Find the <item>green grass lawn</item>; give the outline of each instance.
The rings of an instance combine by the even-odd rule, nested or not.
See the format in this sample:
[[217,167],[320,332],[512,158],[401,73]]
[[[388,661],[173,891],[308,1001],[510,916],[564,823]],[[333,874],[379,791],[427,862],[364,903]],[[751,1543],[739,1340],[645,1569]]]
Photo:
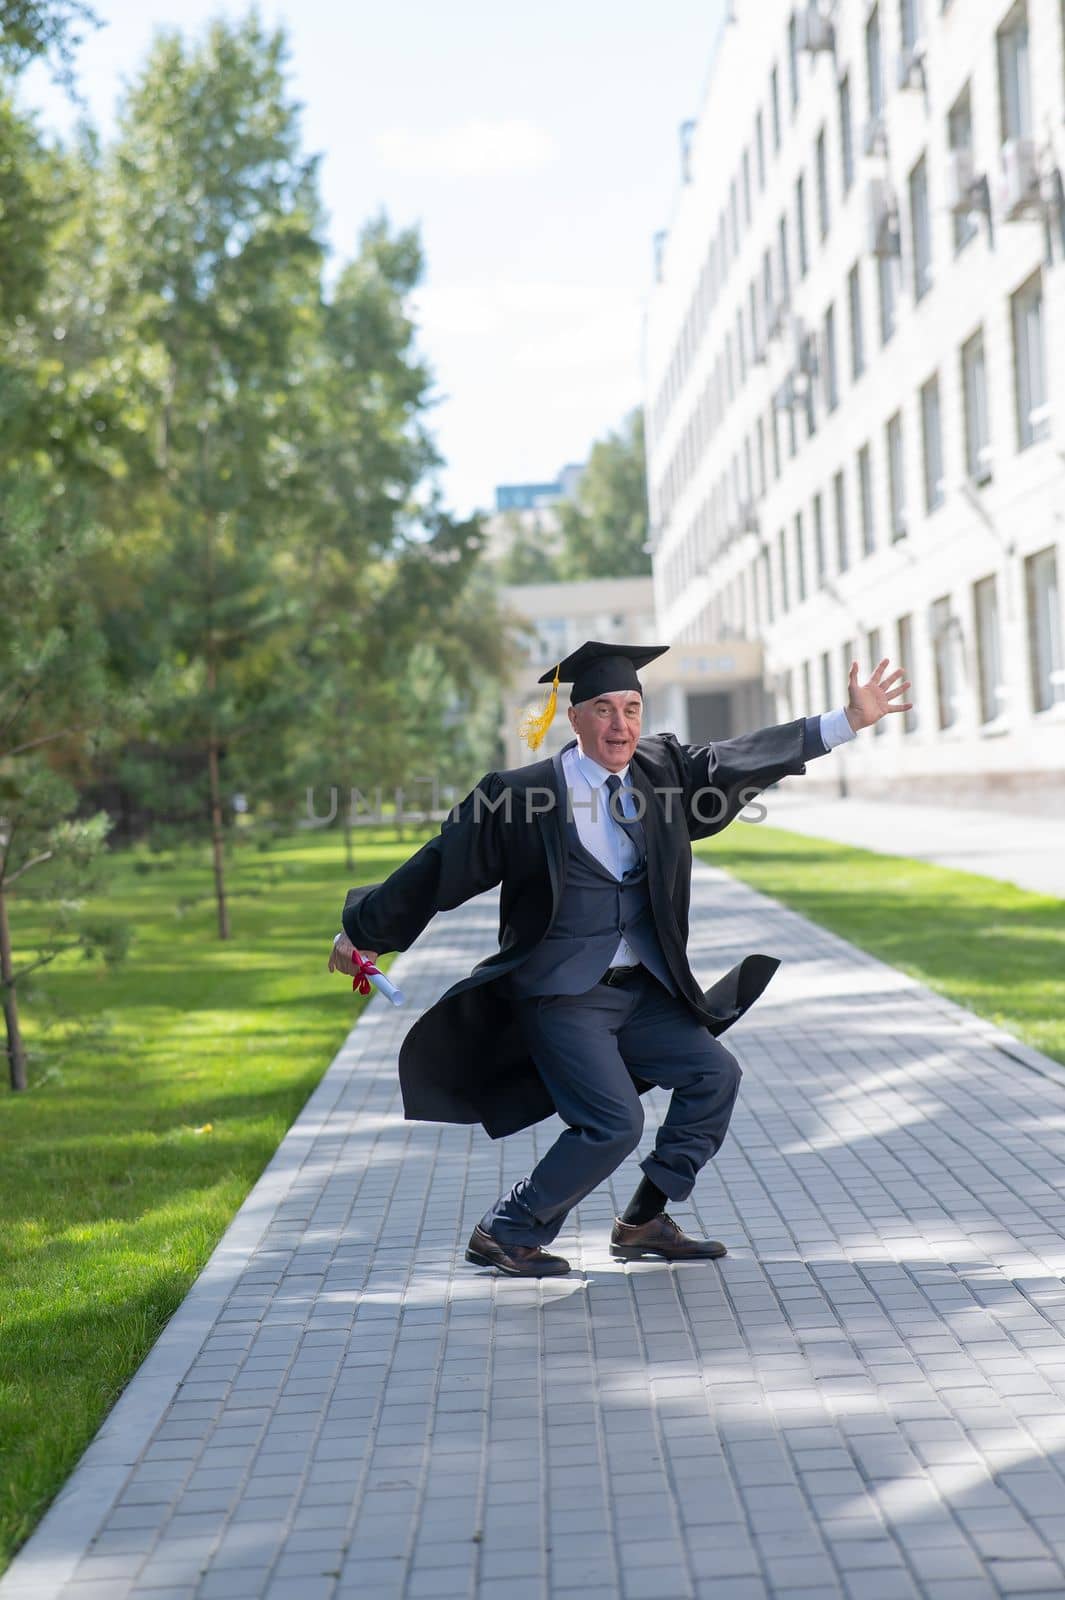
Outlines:
[[888,856],[790,832],[766,824],[737,822],[718,838],[695,846],[696,857],[718,866],[960,1004],[1003,1027],[1055,1059],[1065,1062],[1065,900],[1024,891],[1002,882],[901,857]]
[[[0,1090],[0,1568],[31,1530],[177,1306],[338,1048],[363,1002],[346,978],[326,973],[328,950],[349,880],[338,835],[330,831],[279,843],[265,852],[243,845],[231,854],[232,941],[217,941],[207,853],[116,855],[106,866],[109,890],[87,907],[128,919],[135,931],[127,962],[111,972],[68,954],[42,972],[38,1000],[23,1010],[28,1043],[38,1051],[24,1095]],[[397,843],[393,830],[359,833],[357,881],[377,881],[411,853],[422,833]],[[16,958],[27,959],[43,926],[41,906],[12,905]]]

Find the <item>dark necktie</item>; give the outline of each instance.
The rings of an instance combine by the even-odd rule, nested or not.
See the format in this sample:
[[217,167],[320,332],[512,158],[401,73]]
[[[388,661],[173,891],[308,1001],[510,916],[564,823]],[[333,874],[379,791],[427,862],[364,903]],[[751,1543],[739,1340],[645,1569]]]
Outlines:
[[624,816],[622,810],[622,800],[617,798],[622,787],[621,776],[611,773],[606,780],[606,786],[609,793],[608,805],[611,817],[622,828],[634,845],[638,859],[630,871],[637,870],[646,856],[646,838],[642,822],[638,819]]

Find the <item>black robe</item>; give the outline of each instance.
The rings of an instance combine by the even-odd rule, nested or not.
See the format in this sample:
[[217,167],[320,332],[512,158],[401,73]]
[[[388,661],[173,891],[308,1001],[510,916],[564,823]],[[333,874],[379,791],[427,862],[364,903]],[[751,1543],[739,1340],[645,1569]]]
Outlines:
[[[489,773],[446,819],[439,832],[382,883],[349,890],[342,925],[356,948],[384,953],[408,949],[436,914],[500,884],[499,949],[453,986],[414,1023],[400,1047],[399,1072],[406,1119],[481,1124],[496,1139],[549,1117],[556,1109],[522,1041],[506,988],[499,980],[520,964],[545,934],[557,910],[566,858],[566,792],[560,754],[519,768]],[[806,771],[804,755],[825,752],[802,718],[708,745],[683,745],[670,733],[643,737],[632,755],[628,784],[643,796],[649,896],[661,946],[681,998],[714,1035],[720,1035],[758,999],[779,965],[777,957],[750,953],[704,992],[693,977],[686,954],[693,841],[721,832],[767,785]],[[651,1085],[635,1080],[641,1094]],[[710,785],[718,793],[699,796]]]

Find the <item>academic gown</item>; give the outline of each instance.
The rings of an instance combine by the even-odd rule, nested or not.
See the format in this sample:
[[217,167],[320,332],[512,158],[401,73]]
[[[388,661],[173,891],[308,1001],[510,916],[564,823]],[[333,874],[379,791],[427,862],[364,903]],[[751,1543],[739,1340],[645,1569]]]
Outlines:
[[[565,786],[560,753],[526,766],[487,774],[451,813],[438,834],[380,884],[350,889],[343,911],[343,927],[356,948],[384,953],[408,949],[438,911],[450,909],[499,884],[499,948],[443,994],[412,1026],[401,1045],[398,1068],[406,1119],[481,1124],[496,1139],[552,1116],[555,1108],[523,1041],[504,982],[544,936],[557,910],[567,858]],[[721,832],[762,790],[789,775],[804,774],[804,718],[799,719],[701,746],[682,745],[671,732],[641,737],[631,758],[628,785],[643,796],[649,897],[657,933],[679,996],[713,1035],[720,1035],[751,1007],[780,965],[778,957],[749,953],[705,991],[697,983],[687,959],[692,841]],[[720,796],[698,794],[711,785]],[[636,1078],[640,1094],[652,1086]]]

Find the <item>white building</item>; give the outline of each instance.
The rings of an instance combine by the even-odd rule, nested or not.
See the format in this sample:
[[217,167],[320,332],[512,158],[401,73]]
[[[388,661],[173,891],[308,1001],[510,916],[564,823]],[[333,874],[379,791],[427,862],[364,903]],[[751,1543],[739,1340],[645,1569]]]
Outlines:
[[[851,657],[865,676],[881,655],[906,668],[917,707],[836,753],[853,791],[902,798],[1004,800],[1035,810],[1065,803],[1065,670],[1060,582],[1065,556],[1065,227],[1060,170],[1065,168],[1065,7],[1060,0],[847,0],[819,7],[786,0],[733,0],[733,20],[722,30],[700,116],[682,128],[682,183],[671,228],[659,240],[646,337],[648,456],[656,605],[664,642],[758,641],[761,681],[779,721],[843,703]],[[719,733],[749,727],[750,677],[737,670],[737,699]]]

